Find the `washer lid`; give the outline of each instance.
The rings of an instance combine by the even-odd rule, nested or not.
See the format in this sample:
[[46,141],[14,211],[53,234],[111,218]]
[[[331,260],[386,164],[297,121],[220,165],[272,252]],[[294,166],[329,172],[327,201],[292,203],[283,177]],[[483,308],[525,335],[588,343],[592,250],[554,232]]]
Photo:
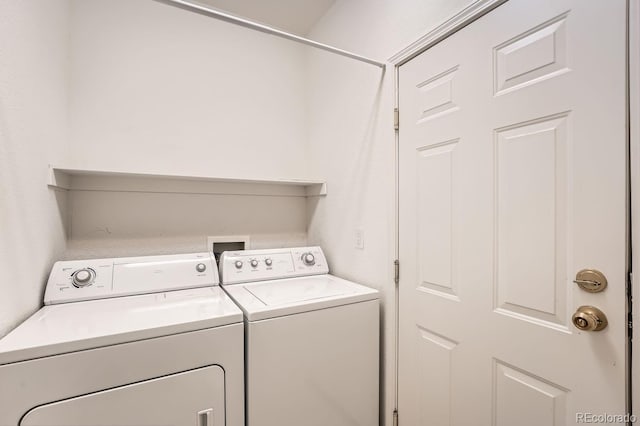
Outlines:
[[151,338],[243,322],[242,313],[220,287],[209,287],[160,293],[45,306],[10,333],[0,340],[0,365],[13,362]]
[[331,275],[327,274],[313,276],[249,283],[224,287],[225,291],[236,301],[245,314],[247,320],[254,321],[299,313],[370,300],[375,300],[379,298],[379,291]]

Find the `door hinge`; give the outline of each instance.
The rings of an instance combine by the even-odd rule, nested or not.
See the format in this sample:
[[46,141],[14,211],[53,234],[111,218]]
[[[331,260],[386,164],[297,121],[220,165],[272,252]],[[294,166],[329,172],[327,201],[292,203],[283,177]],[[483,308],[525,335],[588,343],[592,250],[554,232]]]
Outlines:
[[398,426],[398,411],[397,409],[393,411],[393,426]]
[[394,108],[394,130],[399,130],[399,110],[398,108]]
[[397,286],[399,283],[399,260],[397,259],[395,260],[394,261],[394,281]]

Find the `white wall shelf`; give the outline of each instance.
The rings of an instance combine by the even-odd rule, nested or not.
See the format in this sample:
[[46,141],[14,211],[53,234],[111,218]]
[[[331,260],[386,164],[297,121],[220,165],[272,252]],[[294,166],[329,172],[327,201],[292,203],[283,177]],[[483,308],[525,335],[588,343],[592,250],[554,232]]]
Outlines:
[[48,185],[53,188],[67,190],[141,192],[176,193],[239,195],[278,196],[295,196],[304,197],[323,196],[327,194],[326,183],[322,181],[299,179],[269,179],[214,176],[167,174],[146,172],[131,172],[110,170],[84,169],[53,166],[49,165]]

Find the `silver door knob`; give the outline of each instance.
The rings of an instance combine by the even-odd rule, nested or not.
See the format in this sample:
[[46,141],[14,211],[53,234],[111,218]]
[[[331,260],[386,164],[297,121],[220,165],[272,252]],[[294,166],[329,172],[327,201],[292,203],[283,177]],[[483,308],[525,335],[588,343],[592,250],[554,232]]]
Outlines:
[[575,327],[584,331],[600,331],[607,327],[608,323],[606,315],[598,308],[591,306],[580,306],[572,317],[572,321]]

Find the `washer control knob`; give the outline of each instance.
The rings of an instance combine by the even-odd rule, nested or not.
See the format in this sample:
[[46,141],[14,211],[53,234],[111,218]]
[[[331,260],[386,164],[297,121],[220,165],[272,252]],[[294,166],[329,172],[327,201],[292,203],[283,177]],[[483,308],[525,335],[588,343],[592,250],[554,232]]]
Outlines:
[[257,267],[259,262],[257,261],[259,260],[253,259],[250,262],[251,266],[254,268],[256,268]]
[[203,263],[198,263],[196,266],[196,270],[201,273],[206,271],[206,265]]
[[266,258],[265,260],[265,264],[268,266],[272,266],[273,262],[271,258]]
[[315,264],[315,258],[313,254],[308,252],[302,255],[302,260],[304,264],[310,266]]
[[241,269],[243,265],[243,262],[241,260],[237,260],[235,263],[235,267],[238,269]]
[[91,269],[87,268],[83,268],[76,271],[72,274],[72,282],[75,287],[80,288],[88,286],[92,284],[94,277],[94,273]]

